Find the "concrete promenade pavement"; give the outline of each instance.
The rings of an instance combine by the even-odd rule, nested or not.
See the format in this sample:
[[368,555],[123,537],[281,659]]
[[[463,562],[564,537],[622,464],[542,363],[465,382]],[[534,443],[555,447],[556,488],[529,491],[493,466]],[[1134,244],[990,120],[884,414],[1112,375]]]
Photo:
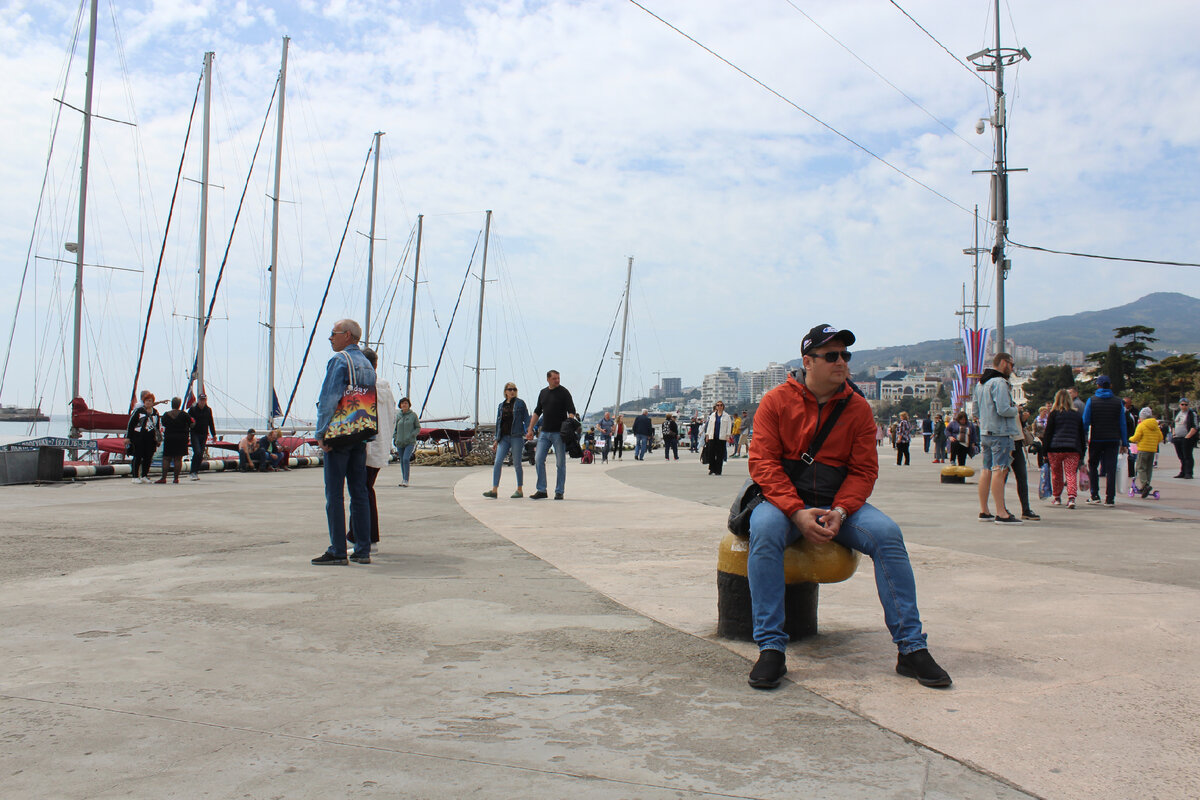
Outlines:
[[1,563],[0,758],[6,798],[204,797],[826,797],[831,798],[1196,797],[1200,786],[1195,730],[1200,506],[1196,490],[1180,481],[1156,481],[1167,497],[1105,509],[1047,510],[1045,522],[1012,530],[974,523],[974,487],[942,487],[929,464],[883,468],[875,500],[902,523],[911,546],[931,648],[957,681],[942,693],[898,677],[867,561],[847,583],[822,588],[821,635],[789,648],[790,685],[759,693],[744,683],[754,646],[715,639],[715,548],[745,461],[731,461],[724,478],[709,478],[697,462],[648,462],[568,467],[567,501],[485,500],[490,469],[415,469],[413,487],[397,489],[398,470],[386,469],[378,482],[385,541],[372,566],[314,567],[307,562],[327,545],[319,470],[266,475],[206,475],[200,483],[137,487],[122,479],[0,490]]
[[[413,487],[397,489],[398,469],[390,468],[378,480],[384,541],[371,566],[315,567],[308,562],[327,546],[320,470],[248,475],[205,475],[201,482],[156,487],[116,479],[0,490],[0,530],[6,557],[0,561],[0,770],[3,798],[667,798],[1014,798],[1027,796],[1008,784],[913,742],[809,691],[763,694],[746,687],[744,658],[713,642],[671,629],[617,603],[503,538],[468,515],[452,498],[456,481],[486,481],[487,469],[414,469]],[[554,511],[522,499],[530,515]],[[614,521],[623,514],[619,501],[604,507]]]
[[[1200,743],[1195,726],[1200,693],[1200,490],[1193,481],[1171,480],[1177,466],[1173,453],[1163,453],[1155,484],[1165,496],[1159,501],[1119,497],[1116,509],[1082,505],[1073,511],[1032,498],[1043,520],[1012,528],[978,522],[977,484],[942,485],[928,455],[916,453],[910,467],[896,467],[890,447],[880,450],[881,473],[872,502],[901,522],[916,572],[920,605],[932,652],[956,680],[952,691],[935,692],[894,675],[895,650],[884,627],[869,560],[844,584],[821,587],[820,636],[789,646],[789,680],[874,722],[1040,796],[1069,798],[1200,797]],[[532,513],[526,501],[490,501],[480,497],[488,476],[466,478],[455,487],[459,503],[489,527],[623,604],[672,627],[715,641],[747,658],[743,677],[756,653],[754,644],[715,639],[715,554],[730,499],[746,476],[746,460],[730,461],[722,477],[710,477],[698,462],[666,463],[656,452],[645,461],[571,468],[566,501]],[[1010,486],[1010,508],[1021,509]]]

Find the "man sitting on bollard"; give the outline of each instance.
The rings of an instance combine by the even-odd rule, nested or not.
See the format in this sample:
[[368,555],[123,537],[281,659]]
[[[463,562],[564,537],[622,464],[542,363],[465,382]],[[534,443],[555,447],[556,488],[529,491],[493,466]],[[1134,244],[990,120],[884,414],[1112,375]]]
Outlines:
[[[867,502],[878,475],[875,423],[869,403],[849,386],[849,346],[856,341],[852,332],[818,324],[802,338],[803,381],[794,376],[765,394],[755,418],[755,433],[749,450],[749,472],[762,491],[765,500],[752,511],[747,571],[751,596],[755,640],[761,653],[749,676],[749,685],[763,690],[777,687],[786,671],[784,548],[802,536],[815,544],[832,541],[871,556],[886,624],[899,650],[896,672],[931,687],[949,687],[952,678],[929,655],[916,602],[915,579],[899,526]],[[838,414],[815,455],[805,458],[814,439],[833,414]]]

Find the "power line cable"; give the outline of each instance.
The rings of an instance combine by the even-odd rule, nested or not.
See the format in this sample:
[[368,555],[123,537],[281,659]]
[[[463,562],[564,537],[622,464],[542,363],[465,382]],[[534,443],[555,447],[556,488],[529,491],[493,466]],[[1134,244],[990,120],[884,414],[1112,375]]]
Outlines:
[[1037,246],[1031,246],[1018,243],[1006,237],[1005,241],[1012,246],[1023,249],[1068,256],[1116,261],[1186,267],[1200,267],[1200,263],[1169,261],[1164,260],[1109,256],[1051,249]]
[[789,5],[808,20],[818,29],[837,44],[890,87],[919,109],[940,126],[970,147],[985,156],[989,155],[953,129],[892,82],[836,37],[791,0],[783,0]]
[[889,0],[894,7],[895,7],[932,40],[956,62],[971,74],[990,88],[990,84],[964,61],[957,56],[944,45],[935,37],[910,14],[894,0]]
[[960,204],[886,160],[869,149],[827,123],[751,74],[711,49],[680,29],[648,9],[636,0],[629,0],[629,2],[722,62],[800,112],[829,131],[912,182],[920,186],[950,204],[973,216],[973,211]]

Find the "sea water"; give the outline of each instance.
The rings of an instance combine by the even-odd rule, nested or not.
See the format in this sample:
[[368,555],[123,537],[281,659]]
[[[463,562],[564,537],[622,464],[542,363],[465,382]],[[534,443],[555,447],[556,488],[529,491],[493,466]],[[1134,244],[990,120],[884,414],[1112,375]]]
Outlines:
[[[41,437],[68,437],[70,432],[70,415],[51,415],[50,422],[18,422],[6,421],[0,422],[0,445],[8,444]],[[267,427],[262,419],[216,417],[215,422],[218,432],[228,432],[220,437],[230,441],[243,436],[247,430],[253,428],[257,434],[264,434]],[[119,435],[115,433],[102,433],[84,432],[81,438],[100,438]],[[284,433],[290,432],[290,428],[284,427]]]

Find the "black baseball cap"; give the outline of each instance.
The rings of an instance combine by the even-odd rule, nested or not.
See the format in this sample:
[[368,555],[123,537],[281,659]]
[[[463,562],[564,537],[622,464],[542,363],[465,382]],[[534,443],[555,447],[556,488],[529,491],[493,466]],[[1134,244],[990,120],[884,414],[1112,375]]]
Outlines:
[[831,341],[836,340],[840,341],[848,347],[854,344],[856,340],[855,334],[848,330],[840,330],[828,324],[821,324],[812,328],[804,337],[802,341],[802,355],[807,355],[813,350],[826,344]]

